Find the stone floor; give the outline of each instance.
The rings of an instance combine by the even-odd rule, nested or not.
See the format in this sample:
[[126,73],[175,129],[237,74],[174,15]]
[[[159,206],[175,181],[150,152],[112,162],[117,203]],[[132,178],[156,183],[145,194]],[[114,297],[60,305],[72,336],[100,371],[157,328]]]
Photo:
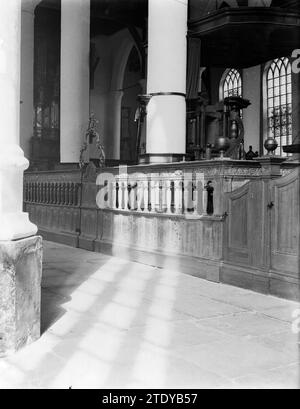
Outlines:
[[292,330],[292,314],[299,306],[295,303],[233,287],[209,282],[166,269],[159,269],[149,266],[51,243],[45,243],[42,301],[42,335],[40,340],[13,355],[0,359],[0,388],[67,388],[152,387],[239,388],[244,387],[259,388],[299,388],[299,338]]

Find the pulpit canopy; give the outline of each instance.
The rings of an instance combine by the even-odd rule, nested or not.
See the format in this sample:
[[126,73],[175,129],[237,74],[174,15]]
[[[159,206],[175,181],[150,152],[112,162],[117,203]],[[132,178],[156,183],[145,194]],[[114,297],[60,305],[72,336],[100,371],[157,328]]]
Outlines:
[[300,1],[282,0],[278,8],[279,1],[263,0],[230,0],[224,1],[190,0],[189,37],[201,40],[201,66],[233,66],[237,68],[244,68],[260,64],[275,58],[291,54],[294,49],[299,48],[300,40]]

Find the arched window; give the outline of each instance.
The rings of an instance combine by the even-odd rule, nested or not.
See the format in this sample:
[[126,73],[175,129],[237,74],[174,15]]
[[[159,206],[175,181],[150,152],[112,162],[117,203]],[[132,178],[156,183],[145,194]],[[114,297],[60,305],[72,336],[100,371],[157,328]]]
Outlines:
[[273,60],[269,66],[266,73],[267,89],[267,125],[268,135],[276,139],[278,143],[278,147],[275,153],[278,155],[285,155],[283,152],[282,147],[291,143],[292,141],[292,86],[291,63],[287,57],[284,57]]
[[223,100],[227,97],[234,96],[238,96],[242,97],[242,80],[241,75],[239,71],[235,69],[230,69],[226,70],[221,80],[220,95],[220,99]]

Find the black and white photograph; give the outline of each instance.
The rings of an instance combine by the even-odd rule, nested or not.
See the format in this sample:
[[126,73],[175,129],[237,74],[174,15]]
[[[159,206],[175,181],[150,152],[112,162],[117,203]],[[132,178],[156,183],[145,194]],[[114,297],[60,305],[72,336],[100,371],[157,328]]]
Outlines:
[[150,405],[179,405],[201,407],[200,390],[300,389],[300,0],[0,0],[0,390],[96,390],[96,406],[146,407]]

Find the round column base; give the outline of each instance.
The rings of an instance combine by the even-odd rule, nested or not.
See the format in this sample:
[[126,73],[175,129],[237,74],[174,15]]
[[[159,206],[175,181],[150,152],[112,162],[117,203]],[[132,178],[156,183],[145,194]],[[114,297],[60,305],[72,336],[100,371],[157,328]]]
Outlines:
[[19,212],[21,213],[12,213],[4,214],[0,215],[0,223],[1,227],[0,236],[0,241],[12,241],[21,239],[29,237],[36,235],[38,229],[36,225],[30,222],[29,218],[28,213]]

